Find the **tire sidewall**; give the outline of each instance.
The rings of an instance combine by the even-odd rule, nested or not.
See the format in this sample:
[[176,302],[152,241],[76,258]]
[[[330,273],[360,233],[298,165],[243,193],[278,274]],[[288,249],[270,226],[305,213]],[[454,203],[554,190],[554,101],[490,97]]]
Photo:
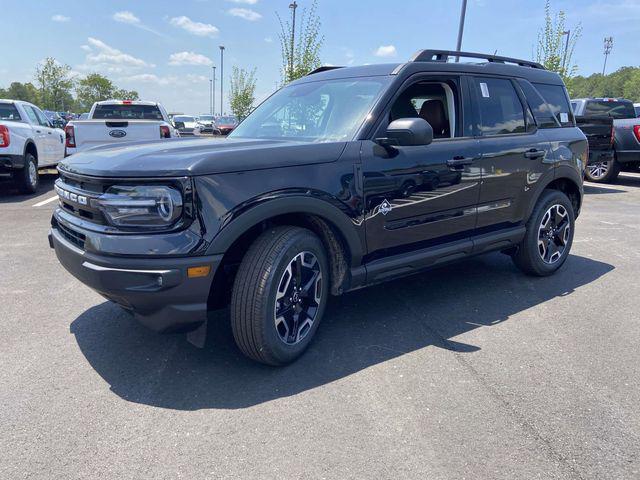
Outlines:
[[[272,355],[277,362],[282,364],[289,363],[302,354],[312,340],[322,319],[327,303],[329,287],[329,267],[324,247],[321,241],[311,232],[301,231],[299,235],[296,235],[278,255],[275,268],[266,283],[266,287],[262,293],[266,297],[261,314],[263,321],[262,329],[265,342],[269,346]],[[275,327],[274,311],[276,300],[277,287],[288,265],[295,256],[304,251],[308,251],[314,254],[320,264],[320,270],[322,274],[322,291],[320,304],[312,327],[303,340],[294,345],[288,345],[281,340]]]
[[[30,152],[25,155],[25,163],[20,181],[20,187],[24,192],[31,193],[36,193],[39,183],[39,176],[37,168],[37,162],[35,158]],[[31,183],[29,172],[30,166],[33,164],[36,170],[35,184]]]
[[[535,209],[526,235],[526,248],[530,249],[531,257],[534,264],[534,268],[542,275],[548,275],[553,273],[561,267],[569,256],[574,238],[575,228],[575,213],[570,200],[563,192],[555,191],[546,195]],[[568,242],[560,260],[552,264],[545,263],[539,253],[538,241],[539,229],[543,217],[549,208],[557,204],[562,205],[568,212],[571,230]]]

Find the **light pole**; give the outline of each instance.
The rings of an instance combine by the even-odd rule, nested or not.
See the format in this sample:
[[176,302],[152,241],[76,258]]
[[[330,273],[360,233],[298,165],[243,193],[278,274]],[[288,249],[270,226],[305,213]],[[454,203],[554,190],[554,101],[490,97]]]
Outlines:
[[561,35],[566,35],[566,41],[565,46],[562,63],[562,70],[565,74],[566,76],[566,70],[565,72],[567,54],[569,46],[570,34],[570,30],[566,30],[568,31],[563,31]]
[[212,100],[211,109],[212,115],[215,115],[215,92],[216,72],[216,67],[212,65]]
[[290,9],[292,9],[292,22],[291,43],[290,64],[289,69],[290,67],[290,74],[289,72],[290,78],[288,79],[292,80],[293,71],[294,67],[294,59],[295,37],[295,28],[296,14],[296,10],[298,6],[296,1],[294,0],[289,6]]
[[604,76],[605,74],[608,55],[610,54],[613,47],[613,37],[605,37],[604,40],[604,57],[605,55],[603,70],[602,75]]
[[223,108],[224,102],[223,91],[224,69],[224,52],[225,48],[222,44],[219,47],[221,55],[221,63],[220,67],[221,71],[220,81],[221,85],[220,90],[220,111],[221,117],[223,114]]
[[213,102],[212,104],[213,98],[213,80],[211,79],[209,79],[210,86],[209,90],[210,98],[210,114],[213,115]]
[[[466,12],[467,4],[467,0],[463,0],[462,5],[460,17],[459,28],[457,41],[457,45],[456,49],[458,52],[461,51],[462,46],[462,42]],[[459,62],[459,55],[456,58],[456,63]]]

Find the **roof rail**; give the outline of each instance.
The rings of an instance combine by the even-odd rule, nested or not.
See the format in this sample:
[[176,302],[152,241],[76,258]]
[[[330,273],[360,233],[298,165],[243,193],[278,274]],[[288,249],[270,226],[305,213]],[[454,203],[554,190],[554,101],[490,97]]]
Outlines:
[[476,58],[485,60],[491,63],[511,63],[523,66],[540,69],[546,69],[540,63],[519,59],[507,57],[469,52],[458,51],[436,50],[427,49],[416,52],[410,60],[412,62],[448,62],[450,57],[457,57]]
[[328,66],[321,66],[310,72],[305,76],[307,76],[319,73],[336,69],[345,68],[342,66],[332,66],[326,65]]

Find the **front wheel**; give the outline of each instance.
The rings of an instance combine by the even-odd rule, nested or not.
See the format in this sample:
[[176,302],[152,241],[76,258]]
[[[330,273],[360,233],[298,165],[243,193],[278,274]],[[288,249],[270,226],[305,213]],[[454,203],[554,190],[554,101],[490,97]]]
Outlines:
[[301,355],[309,345],[319,325],[327,302],[329,283],[329,271],[326,253],[322,242],[311,231],[298,227],[287,226],[273,228],[264,232],[249,249],[241,263],[234,285],[231,302],[231,325],[236,344],[248,358],[270,365],[283,365],[291,362]]
[[546,276],[554,273],[565,263],[571,248],[574,234],[575,220],[575,215],[572,203],[562,191],[549,190],[544,192],[535,207],[526,227],[526,234],[512,258],[517,267],[527,274],[537,276]]

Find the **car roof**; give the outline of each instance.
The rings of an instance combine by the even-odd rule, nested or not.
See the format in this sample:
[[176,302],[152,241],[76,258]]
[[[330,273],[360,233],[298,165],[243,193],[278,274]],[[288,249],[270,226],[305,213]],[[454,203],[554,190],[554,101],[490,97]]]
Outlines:
[[[397,75],[401,73],[410,74],[425,72],[452,73],[464,73],[482,75],[498,75],[524,78],[532,82],[537,82],[564,85],[559,75],[546,69],[536,62],[502,57],[465,52],[456,52],[433,50],[420,50],[408,62],[402,63],[379,64],[348,67],[326,66],[318,69],[306,76],[291,83],[295,84],[321,80],[330,80],[348,78]],[[470,57],[484,61],[458,62],[453,62],[456,53],[463,57]],[[431,57],[439,59],[434,61]]]
[[112,100],[107,100],[96,102],[99,105],[121,105],[125,104],[130,105],[139,105],[154,106],[158,103],[149,101],[129,100],[120,100],[110,99]]

